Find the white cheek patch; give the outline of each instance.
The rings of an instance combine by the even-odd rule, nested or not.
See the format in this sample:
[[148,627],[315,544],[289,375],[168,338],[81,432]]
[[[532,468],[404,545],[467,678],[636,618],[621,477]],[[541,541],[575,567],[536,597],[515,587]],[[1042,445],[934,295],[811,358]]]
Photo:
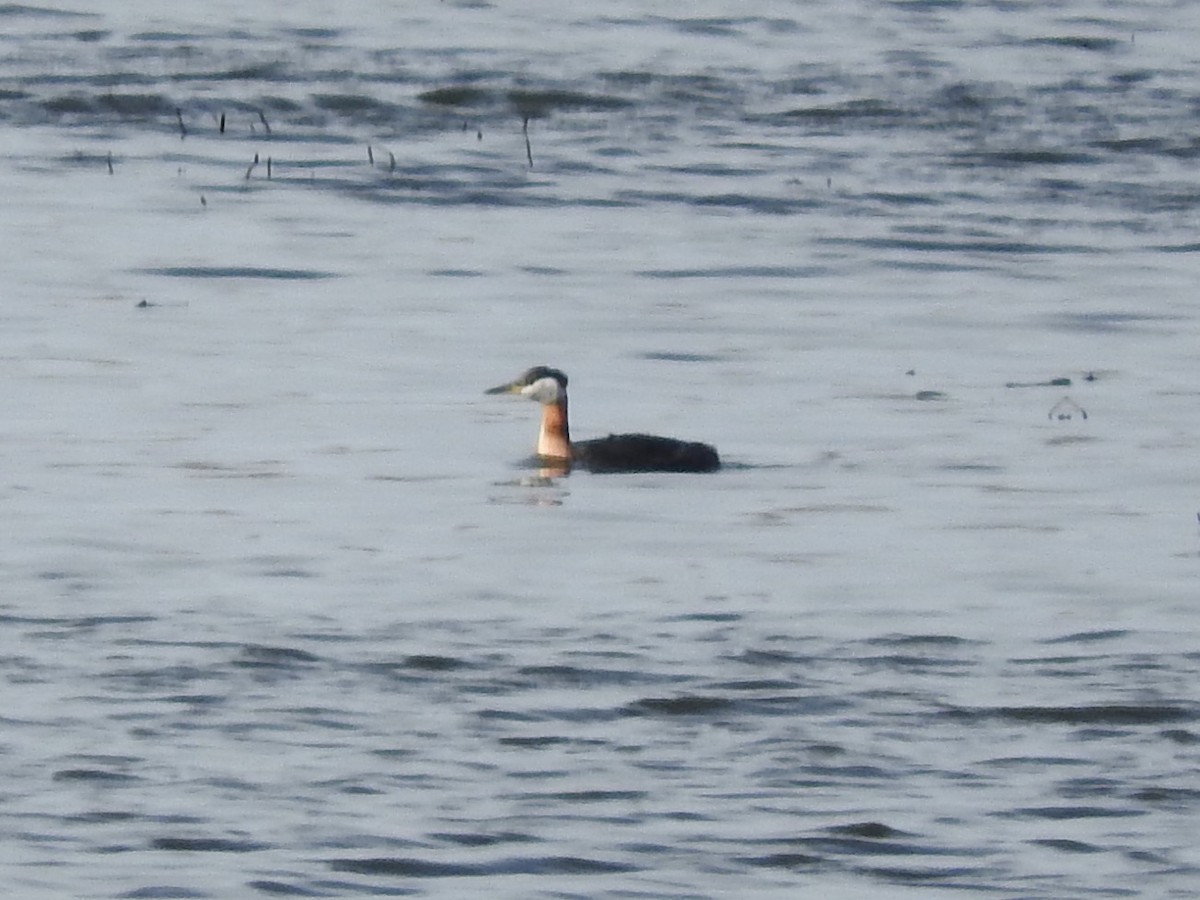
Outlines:
[[558,381],[553,378],[547,377],[537,380],[521,389],[522,395],[543,404],[555,403],[559,398],[560,387]]

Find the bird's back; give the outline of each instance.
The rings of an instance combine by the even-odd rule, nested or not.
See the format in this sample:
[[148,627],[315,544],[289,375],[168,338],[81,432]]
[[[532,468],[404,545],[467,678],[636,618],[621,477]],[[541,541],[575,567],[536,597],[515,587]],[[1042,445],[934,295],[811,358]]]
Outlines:
[[720,468],[720,460],[716,449],[709,444],[643,434],[619,434],[572,444],[572,456],[575,463],[593,472],[604,473],[652,471],[679,472],[711,472]]

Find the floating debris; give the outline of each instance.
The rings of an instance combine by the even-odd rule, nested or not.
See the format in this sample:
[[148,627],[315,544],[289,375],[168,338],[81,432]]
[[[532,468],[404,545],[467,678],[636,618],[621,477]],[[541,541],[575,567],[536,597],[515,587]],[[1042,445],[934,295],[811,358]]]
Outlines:
[[1065,377],[1061,377],[1045,381],[1037,382],[1007,382],[1004,387],[1009,388],[1053,387],[1060,387],[1071,386],[1072,382],[1070,378]]
[[1078,415],[1082,420],[1087,420],[1088,416],[1086,411],[1068,396],[1064,396],[1049,411],[1048,418],[1052,421],[1069,421]]

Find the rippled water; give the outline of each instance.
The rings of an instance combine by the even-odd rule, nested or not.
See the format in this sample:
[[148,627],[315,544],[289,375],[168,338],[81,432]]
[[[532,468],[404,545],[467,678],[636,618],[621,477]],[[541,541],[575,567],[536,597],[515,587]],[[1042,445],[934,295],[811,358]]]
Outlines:
[[[0,601],[0,868],[20,897],[442,896],[581,897],[845,896],[1188,897],[1200,875],[1191,829],[1198,807],[1197,450],[1198,7],[1185,3],[698,3],[674,13],[654,4],[294,4],[274,12],[213,3],[202,10],[82,2],[52,7],[0,5],[0,224],[7,258],[0,307],[3,597]],[[538,477],[526,466],[537,410],[481,391],[539,362],[570,372],[574,435],[645,429],[716,443],[728,465],[720,474]]]

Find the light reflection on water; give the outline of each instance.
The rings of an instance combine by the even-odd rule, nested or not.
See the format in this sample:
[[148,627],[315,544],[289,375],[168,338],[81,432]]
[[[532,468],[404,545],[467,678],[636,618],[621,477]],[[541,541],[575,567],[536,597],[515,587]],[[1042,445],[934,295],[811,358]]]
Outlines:
[[[1186,838],[1196,803],[1194,570],[1200,555],[1193,484],[1195,205],[1190,179],[1194,49],[1155,8],[1078,3],[1046,11],[901,4],[666,17],[628,2],[604,14],[446,3],[423,13],[294,6],[282,24],[236,8],[206,25],[177,12],[2,9],[9,51],[0,67],[6,284],[0,333],[6,463],[0,663],[7,685],[2,752],[6,879],[26,896],[459,894],[483,883],[502,895],[774,896],[808,887],[828,896],[1006,893],[1058,897],[1189,889],[1198,864]],[[493,406],[480,392],[520,367],[541,362],[570,372],[575,437],[641,430],[714,441],[727,465],[714,476],[560,474],[525,466],[536,428],[526,406]]]

